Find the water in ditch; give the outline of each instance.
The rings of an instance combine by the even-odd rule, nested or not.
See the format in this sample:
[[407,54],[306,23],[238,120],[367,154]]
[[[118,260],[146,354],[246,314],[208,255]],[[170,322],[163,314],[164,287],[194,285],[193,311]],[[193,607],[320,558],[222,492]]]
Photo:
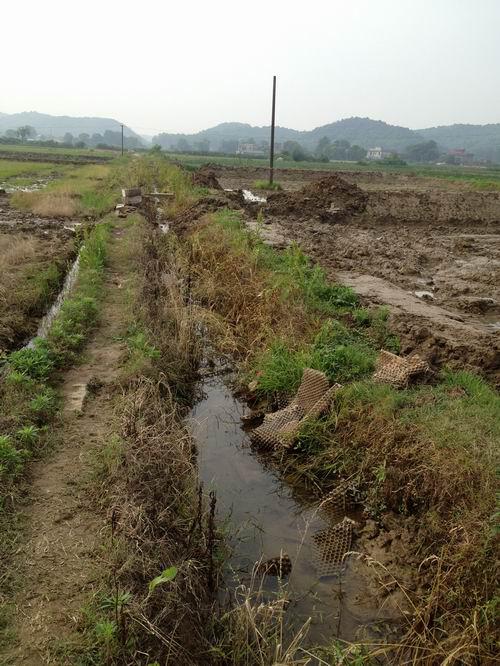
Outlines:
[[[213,488],[216,492],[219,518],[229,515],[230,529],[235,535],[235,549],[230,562],[235,577],[228,576],[229,587],[237,581],[248,582],[255,562],[278,556],[282,550],[292,559],[292,570],[286,585],[293,601],[286,612],[293,620],[292,624],[297,628],[311,616],[312,622],[308,637],[309,644],[328,643],[336,637],[348,640],[355,640],[375,635],[370,628],[389,618],[368,593],[366,580],[357,574],[355,557],[348,558],[344,571],[340,576],[318,578],[313,563],[312,534],[328,526],[302,490],[287,484],[267,458],[253,449],[241,419],[247,410],[246,405],[233,396],[223,377],[219,375],[205,378],[201,386],[203,396],[193,409],[189,419],[193,434],[198,444],[200,476],[206,490]],[[264,587],[270,594],[279,586],[275,577],[265,576]],[[359,520],[361,514],[350,516]]]
[[47,312],[40,321],[36,334],[25,346],[31,349],[34,345],[34,340],[38,338],[45,338],[55,318],[60,311],[64,301],[67,297],[74,285],[78,275],[80,262],[80,253],[79,253],[67,273],[65,277],[63,285],[56,298]]

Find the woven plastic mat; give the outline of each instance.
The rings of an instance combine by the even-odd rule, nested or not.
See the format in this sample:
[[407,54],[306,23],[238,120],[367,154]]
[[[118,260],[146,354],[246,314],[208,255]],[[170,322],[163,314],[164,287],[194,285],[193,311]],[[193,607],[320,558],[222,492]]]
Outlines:
[[325,374],[316,370],[305,368],[303,374],[302,381],[295,397],[287,407],[266,415],[262,424],[252,432],[252,439],[261,445],[273,448],[287,448],[292,444],[304,420],[310,418],[317,418],[328,409],[335,393],[341,387],[338,383],[330,387]]
[[387,383],[399,388],[406,387],[412,378],[430,371],[428,363],[416,354],[407,358],[400,357],[383,349],[380,353],[376,363],[376,369],[373,376],[373,380],[380,383]]

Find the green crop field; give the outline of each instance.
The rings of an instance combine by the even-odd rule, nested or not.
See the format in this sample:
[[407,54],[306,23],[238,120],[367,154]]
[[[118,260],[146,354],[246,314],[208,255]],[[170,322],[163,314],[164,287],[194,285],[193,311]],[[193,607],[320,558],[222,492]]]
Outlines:
[[20,145],[0,144],[0,153],[28,153],[53,155],[76,156],[96,156],[113,158],[121,151],[117,150],[107,150],[87,148],[50,147],[37,146],[33,146],[29,144]]

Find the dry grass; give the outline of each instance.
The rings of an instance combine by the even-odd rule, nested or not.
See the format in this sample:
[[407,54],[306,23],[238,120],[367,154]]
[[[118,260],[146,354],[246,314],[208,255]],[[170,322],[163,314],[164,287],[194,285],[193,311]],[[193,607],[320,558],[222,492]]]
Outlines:
[[35,215],[51,218],[58,217],[64,217],[69,218],[74,217],[77,213],[78,208],[77,203],[74,198],[66,194],[60,193],[43,193],[33,206],[32,209]]
[[62,277],[65,262],[72,255],[73,243],[62,243],[56,239],[49,247],[34,236],[22,234],[0,234],[0,347],[9,349],[33,330],[33,321],[42,314],[58,288]]
[[70,171],[62,178],[51,182],[46,189],[32,192],[15,192],[11,198],[11,205],[17,209],[30,211],[42,217],[55,218],[68,218],[80,216],[100,217],[111,210],[118,199],[121,183],[118,181],[111,165],[89,165],[81,167],[76,167]]
[[237,587],[228,609],[220,616],[215,645],[212,649],[214,656],[214,663],[248,666],[264,666],[280,664],[290,666],[309,663],[309,659],[305,658],[302,646],[309,630],[310,619],[305,622],[302,627],[294,632],[287,625],[287,608],[290,602],[285,586],[272,597],[263,591],[263,577],[254,573],[248,585],[241,585]]
[[348,387],[337,398],[335,409],[326,420],[309,424],[300,437],[300,453],[288,461],[291,477],[308,478],[325,485],[336,474],[353,479],[365,498],[365,505],[383,525],[388,511],[405,516],[413,537],[407,551],[408,566],[419,585],[419,593],[407,592],[414,610],[403,639],[392,651],[395,663],[431,665],[439,663],[489,663],[498,651],[494,628],[497,601],[495,595],[498,572],[495,555],[498,545],[494,524],[496,488],[494,450],[498,452],[500,400],[481,380],[465,373],[450,376],[444,386],[426,387],[405,393],[369,382]]
[[[416,615],[400,645],[391,648],[395,663],[430,664],[441,663],[489,663],[498,649],[494,634],[496,568],[495,563],[495,462],[498,458],[500,407],[498,396],[478,378],[460,372],[438,385],[404,393],[368,382],[347,386],[329,420],[314,424],[301,437],[299,454],[288,458],[290,480],[296,475],[327,488],[337,476],[352,478],[365,497],[366,506],[382,523],[388,511],[414,519],[413,540],[407,556],[421,587],[418,595],[411,595]],[[285,302],[279,290],[272,287],[272,281],[234,232],[217,224],[203,226],[191,235],[194,297],[226,323],[241,362],[277,338],[286,340],[291,348],[310,337],[318,321],[290,291]]]
[[12,197],[12,205],[22,210],[30,210],[36,215],[43,217],[54,218],[63,217],[70,218],[76,216],[78,209],[78,200],[74,193],[67,186],[61,190],[54,191],[17,192]]
[[255,256],[251,255],[245,246],[231,247],[230,232],[219,225],[213,224],[202,228],[191,236],[192,248],[192,262],[190,268],[193,278],[194,299],[215,314],[231,336],[236,353],[243,361],[251,354],[266,347],[271,340],[278,338],[289,340],[291,345],[312,335],[319,327],[319,320],[316,316],[306,312],[300,299],[294,299],[293,293],[284,298],[281,288],[270,286],[269,273],[258,266]]
[[[133,635],[151,661],[157,660],[161,663],[182,663],[187,665],[200,663],[200,656],[207,648],[206,626],[212,605],[212,593],[216,588],[216,581],[212,579],[210,535],[214,528],[197,488],[197,473],[191,437],[182,424],[168,385],[161,381],[142,378],[128,385],[120,405],[123,444],[118,462],[103,477],[103,493],[112,517],[112,538],[111,551],[113,576],[119,587],[132,593],[125,620],[129,637]],[[149,592],[149,583],[170,565],[177,568],[176,579]]]
[[0,272],[2,275],[2,289],[6,290],[10,289],[13,283],[12,276],[16,269],[25,262],[32,259],[36,256],[38,243],[35,238],[11,234],[2,234],[0,237]]

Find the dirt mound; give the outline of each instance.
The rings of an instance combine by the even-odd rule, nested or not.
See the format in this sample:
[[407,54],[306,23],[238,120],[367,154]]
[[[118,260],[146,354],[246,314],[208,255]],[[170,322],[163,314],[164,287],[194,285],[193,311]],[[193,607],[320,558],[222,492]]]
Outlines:
[[192,174],[192,181],[195,186],[201,187],[205,187],[211,189],[221,190],[223,189],[216,177],[216,175],[212,168],[211,169],[209,165],[202,167]]
[[239,208],[238,204],[234,203],[227,197],[223,195],[206,196],[199,200],[192,205],[171,217],[169,221],[173,230],[182,235],[187,233],[198,225],[200,218],[207,214],[212,213],[222,208]]
[[341,222],[361,213],[366,209],[368,196],[357,185],[348,182],[336,174],[335,174],[309,184],[297,192],[282,192],[269,196],[264,213],[278,217],[290,217],[306,219],[315,218],[323,222]]

